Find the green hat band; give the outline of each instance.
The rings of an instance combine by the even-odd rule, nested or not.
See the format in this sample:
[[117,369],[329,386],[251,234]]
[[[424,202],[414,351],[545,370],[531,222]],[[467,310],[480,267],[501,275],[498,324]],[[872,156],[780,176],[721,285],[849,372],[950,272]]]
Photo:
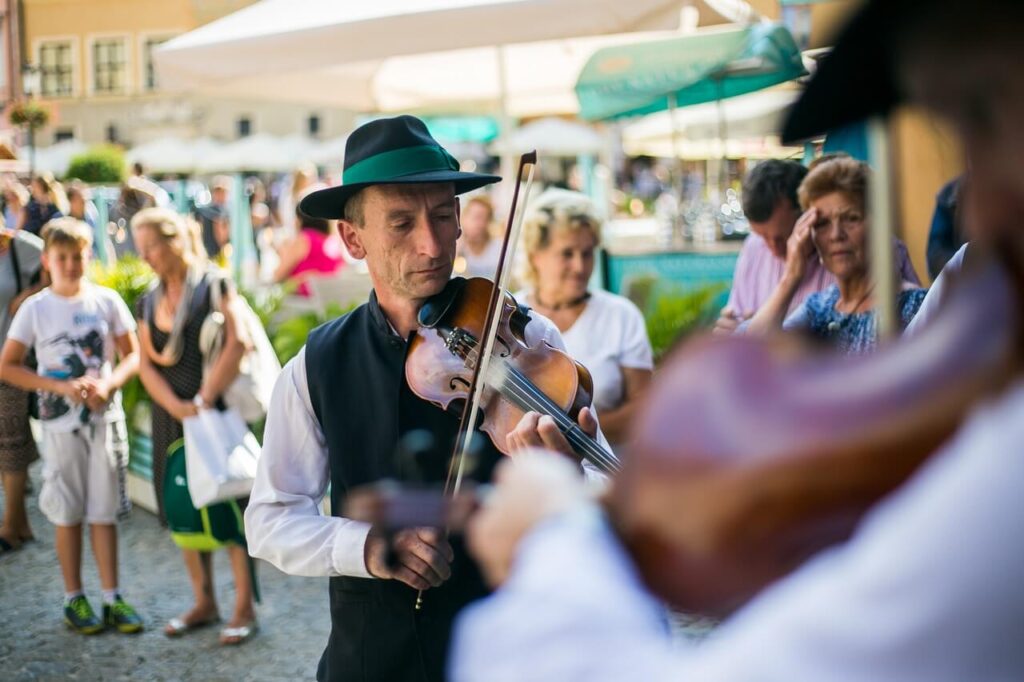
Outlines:
[[401,148],[378,154],[362,160],[345,169],[342,178],[345,185],[370,182],[375,183],[384,182],[389,179],[425,172],[442,170],[459,171],[459,164],[449,153],[439,146],[418,146]]

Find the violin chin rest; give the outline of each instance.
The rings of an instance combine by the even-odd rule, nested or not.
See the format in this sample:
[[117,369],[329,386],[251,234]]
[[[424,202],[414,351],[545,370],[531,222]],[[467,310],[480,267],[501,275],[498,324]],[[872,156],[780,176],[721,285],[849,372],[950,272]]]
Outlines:
[[443,320],[466,284],[467,280],[462,277],[457,277],[450,280],[442,291],[428,299],[421,307],[417,316],[417,321],[421,327],[434,328]]

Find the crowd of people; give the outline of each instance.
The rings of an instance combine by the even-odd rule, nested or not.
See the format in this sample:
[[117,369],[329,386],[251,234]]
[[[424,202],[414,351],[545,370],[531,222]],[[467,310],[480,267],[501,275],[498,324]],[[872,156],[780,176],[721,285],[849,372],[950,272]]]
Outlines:
[[[661,592],[642,570],[641,542],[615,513],[620,481],[597,471],[571,435],[580,431],[614,454],[627,476],[633,461],[698,455],[702,435],[637,434],[644,402],[682,374],[657,370],[642,313],[631,301],[592,286],[603,218],[585,194],[551,188],[531,200],[524,222],[514,334],[530,347],[544,342],[580,362],[588,405],[572,415],[526,412],[503,432],[479,429],[471,479],[493,484],[461,536],[415,520],[397,527],[348,512],[349,493],[402,474],[399,453],[409,432],[427,430],[442,451],[460,431],[458,404],[433,405],[413,392],[406,362],[409,339],[440,324],[428,302],[458,294],[451,278],[492,275],[502,249],[486,188],[501,178],[462,170],[415,116],[400,116],[367,122],[348,137],[341,185],[320,185],[314,171],[299,174],[284,206],[294,228],[279,249],[271,278],[309,296],[309,277],[335,273],[350,259],[365,260],[373,290],[367,302],[316,329],[278,377],[266,416],[262,453],[250,497],[227,500],[230,541],[198,545],[177,526],[172,467],[181,467],[184,422],[206,410],[222,410],[248,349],[236,286],[215,263],[228,243],[229,181],[218,177],[195,219],[135,197],[128,219],[133,249],[155,274],[154,285],[131,311],[118,295],[87,278],[97,228],[86,187],[40,176],[4,187],[6,227],[0,235],[0,462],[5,498],[0,553],[17,550],[34,536],[25,512],[26,469],[40,454],[28,423],[33,414],[42,426],[40,509],[56,529],[56,557],[64,583],[63,620],[77,632],[139,632],[145,625],[118,585],[117,525],[127,512],[127,425],[118,390],[136,374],[152,400],[153,482],[160,517],[180,547],[195,603],[162,627],[169,638],[221,621],[211,574],[211,551],[223,545],[230,556],[236,601],[219,637],[225,646],[248,642],[257,631],[255,557],[291,575],[329,577],[331,633],[317,670],[319,680],[766,680],[802,679],[1009,680],[1024,674],[1018,629],[1024,606],[1016,586],[1021,550],[1015,486],[1024,464],[1011,445],[1022,423],[1019,378],[1002,376],[985,406],[970,405],[954,437],[875,499],[849,539],[811,557],[734,609],[703,645],[674,647]],[[679,354],[701,370],[702,348],[730,348],[737,362],[719,377],[716,409],[743,400],[772,400],[757,383],[776,367],[747,362],[782,337],[784,353],[866,368],[887,354],[878,341],[878,307],[894,304],[904,345],[934,334],[945,307],[973,269],[1002,267],[999,288],[982,294],[1014,301],[1005,312],[1010,325],[1020,327],[1020,138],[1014,118],[1021,108],[1020,85],[1003,69],[1000,87],[980,83],[971,71],[1016,58],[1024,15],[1013,3],[980,0],[977,9],[942,0],[879,66],[891,81],[857,95],[880,114],[900,100],[914,100],[951,119],[962,135],[971,171],[938,204],[947,211],[954,196],[957,238],[931,290],[923,289],[903,243],[894,241],[895,300],[879,301],[868,255],[870,166],[840,153],[804,165],[791,161],[762,161],[743,179],[743,209],[752,228],[737,261],[731,294],[710,338]],[[795,137],[807,137],[848,121],[823,103],[851,79],[877,32],[905,25],[910,2],[878,0],[861,9],[790,115]],[[83,591],[81,574],[86,525],[103,593],[99,614]],[[698,459],[678,481],[661,462],[667,492],[716,466],[741,468],[758,457],[754,451],[729,462]],[[699,519],[680,519],[673,539],[715,549]],[[709,409],[703,429],[757,428],[759,415],[727,412],[727,426]],[[419,463],[421,481],[444,481],[449,462],[428,458]],[[820,500],[836,490],[805,476],[803,491]],[[751,509],[766,509],[773,490],[750,490]],[[254,190],[253,225],[270,220]],[[211,318],[220,334],[215,355],[207,345]],[[124,196],[144,191],[141,171]],[[453,332],[448,349],[468,341]]]

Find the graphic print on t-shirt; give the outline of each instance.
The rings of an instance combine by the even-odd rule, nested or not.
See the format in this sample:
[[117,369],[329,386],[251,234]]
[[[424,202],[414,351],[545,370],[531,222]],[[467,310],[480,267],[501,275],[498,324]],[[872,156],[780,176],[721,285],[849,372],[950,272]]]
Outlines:
[[[79,312],[74,315],[74,325],[87,328],[82,336],[75,336],[66,332],[42,341],[41,346],[46,350],[45,357],[60,357],[60,364],[50,363],[40,368],[44,375],[63,380],[79,378],[87,375],[99,378],[105,361],[104,344],[104,335],[96,328],[105,326],[105,322],[100,316],[93,313]],[[66,414],[73,408],[67,398],[59,394],[41,392],[39,407],[41,420],[46,421],[56,419]],[[82,403],[75,406],[79,411],[79,417],[82,424],[88,423],[90,416],[90,409]]]

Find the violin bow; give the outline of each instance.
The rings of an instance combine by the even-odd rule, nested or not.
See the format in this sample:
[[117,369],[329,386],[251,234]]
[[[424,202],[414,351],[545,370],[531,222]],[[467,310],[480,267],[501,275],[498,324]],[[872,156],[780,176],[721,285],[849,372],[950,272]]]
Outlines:
[[[526,202],[532,185],[537,162],[537,155],[535,150],[520,156],[510,210],[484,326],[485,333],[482,342],[478,344],[477,360],[461,415],[458,433],[449,462],[449,466],[443,493],[445,498],[457,496],[461,487],[469,452],[471,448],[483,390],[481,378],[486,376],[499,327],[501,316],[499,310],[509,278],[509,263],[514,255],[525,213]],[[421,610],[423,601],[423,590],[419,590],[414,609]],[[522,192],[524,171],[526,175],[525,188]],[[521,193],[524,200],[519,201]]]
[[[477,360],[460,421],[459,433],[452,455],[444,491],[446,495],[455,495],[460,490],[468,453],[470,452],[484,386],[481,377],[486,377],[500,323],[500,308],[509,279],[510,263],[515,254],[526,210],[526,205],[533,182],[537,161],[537,154],[535,150],[522,155],[519,161],[509,214],[484,326],[485,332],[482,341],[478,346]],[[526,174],[525,187],[523,181],[524,172]]]

